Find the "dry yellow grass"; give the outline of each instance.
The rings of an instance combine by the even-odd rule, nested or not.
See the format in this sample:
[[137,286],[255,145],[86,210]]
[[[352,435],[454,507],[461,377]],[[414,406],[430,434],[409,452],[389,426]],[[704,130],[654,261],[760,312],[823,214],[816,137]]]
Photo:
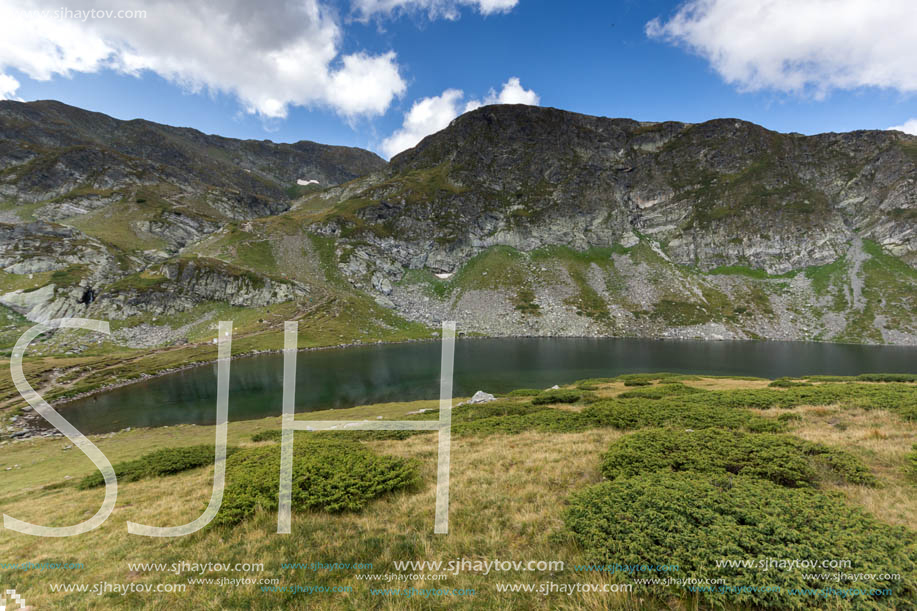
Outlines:
[[[263,609],[553,609],[620,610],[693,608],[690,603],[674,600],[662,602],[624,594],[508,594],[496,592],[496,583],[605,583],[608,577],[600,573],[576,573],[571,566],[588,561],[562,528],[567,495],[599,480],[601,455],[622,433],[607,428],[567,434],[527,432],[522,434],[453,438],[449,536],[433,535],[436,434],[424,434],[405,439],[367,442],[377,452],[419,459],[423,484],[419,490],[400,492],[374,501],[362,513],[334,515],[294,510],[291,535],[276,535],[276,513],[262,513],[232,529],[210,529],[178,539],[151,539],[126,534],[127,520],[154,525],[178,525],[197,518],[210,497],[212,467],[174,476],[120,485],[117,509],[103,526],[88,534],[66,539],[36,539],[0,529],[0,557],[5,562],[83,562],[87,567],[79,571],[6,572],[1,585],[16,588],[37,608],[108,609],[116,605],[128,608]],[[905,455],[917,439],[917,424],[907,424],[888,412],[854,409],[802,407],[792,410],[802,416],[791,431],[800,437],[848,450],[863,459],[882,483],[878,488],[835,486],[851,503],[860,505],[886,522],[911,526],[917,523],[917,494],[905,471]],[[0,448],[0,465],[16,462],[21,468],[0,472],[0,501],[4,513],[36,523],[61,526],[83,520],[97,511],[103,490],[78,491],[71,485],[43,489],[45,484],[60,484],[64,475],[81,476],[92,471],[92,464],[77,450],[63,450],[64,440],[38,440]],[[402,584],[357,580],[356,573],[395,573],[394,560],[448,561],[461,558],[473,560],[563,560],[568,566],[562,573],[512,572],[485,576],[471,572]],[[205,574],[203,578],[279,578],[279,585],[350,586],[351,593],[280,594],[262,591],[260,585],[188,585],[189,575],[128,570],[127,562],[173,563],[178,562],[264,562],[264,572],[247,573],[223,572]],[[113,462],[142,455],[153,448],[211,442],[214,427],[182,426],[125,433],[94,438]],[[50,583],[101,583],[187,584],[184,594],[87,595],[51,593]],[[370,587],[475,588],[475,597],[406,598],[370,595]],[[335,412],[334,419],[403,416],[406,412],[435,405],[435,401],[372,406]],[[372,562],[372,571],[320,571],[280,569],[283,562]],[[245,445],[253,432],[280,427],[278,417],[230,424],[230,443]],[[624,386],[603,385],[598,394],[621,392]],[[768,410],[759,413],[773,418],[788,410]],[[735,387],[758,387],[759,382],[743,381]],[[721,385],[725,380],[711,379],[707,383]]]
[[720,378],[702,378],[698,380],[687,380],[683,382],[685,385],[700,388],[706,390],[723,390],[744,389],[767,388],[771,380],[752,380],[728,378]]
[[917,521],[917,494],[912,476],[907,473],[905,456],[917,441],[917,423],[907,422],[884,410],[865,410],[852,408],[803,406],[795,409],[804,418],[793,428],[792,433],[805,439],[843,449],[859,457],[880,480],[881,484],[877,489],[858,486],[835,486],[852,502],[863,507],[886,522],[913,528]]
[[[608,429],[561,435],[538,433],[453,440],[450,533],[447,537],[432,535],[435,489],[436,435],[421,435],[402,441],[370,442],[376,451],[422,460],[423,489],[382,498],[358,514],[332,515],[313,512],[293,512],[293,535],[276,535],[276,515],[262,514],[231,531],[211,529],[183,538],[165,541],[127,535],[125,521],[162,525],[182,524],[196,517],[209,500],[212,468],[177,476],[120,485],[117,509],[98,530],[74,538],[38,539],[4,531],[0,535],[0,554],[9,561],[51,561],[84,562],[86,570],[17,574],[20,591],[29,593],[29,603],[91,609],[107,608],[116,598],[52,594],[47,583],[94,582],[183,583],[179,576],[152,572],[128,573],[127,562],[266,562],[265,572],[254,576],[278,576],[282,584],[317,583],[353,586],[353,594],[298,595],[289,608],[428,608],[428,601],[369,596],[367,582],[357,580],[351,571],[330,575],[278,570],[281,562],[373,562],[373,572],[394,572],[393,561],[415,559],[448,561],[459,558],[480,559],[585,561],[569,543],[557,544],[565,499],[572,491],[599,480],[599,456],[620,433]],[[479,594],[467,600],[452,598],[448,605],[460,608],[584,608],[588,609],[629,608],[627,598],[613,594],[578,602],[559,600],[566,595],[499,595],[493,590],[496,581],[530,583],[570,581],[569,568],[565,577],[536,573],[510,573],[498,578],[470,574],[450,575],[446,581],[414,582],[413,587],[477,588]],[[65,525],[90,517],[102,500],[102,489],[83,491],[67,488],[6,495],[4,511],[21,519],[49,525]],[[233,601],[246,600],[246,608],[278,608],[278,595],[262,593],[257,585],[235,587],[189,586],[181,605],[196,608],[236,608]],[[149,608],[175,603],[175,594],[127,596],[133,605]],[[573,580],[602,583],[601,575],[576,575]]]

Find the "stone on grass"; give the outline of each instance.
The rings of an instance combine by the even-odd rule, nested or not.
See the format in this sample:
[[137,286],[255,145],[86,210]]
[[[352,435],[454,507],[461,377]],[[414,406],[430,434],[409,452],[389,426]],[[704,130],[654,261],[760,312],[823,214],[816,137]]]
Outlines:
[[471,399],[467,401],[460,404],[478,404],[490,402],[496,400],[495,395],[479,390],[473,395]]

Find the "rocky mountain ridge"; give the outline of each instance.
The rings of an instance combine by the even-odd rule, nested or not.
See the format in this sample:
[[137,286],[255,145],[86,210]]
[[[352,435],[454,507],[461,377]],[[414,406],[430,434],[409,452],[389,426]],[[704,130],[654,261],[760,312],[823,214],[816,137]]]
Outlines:
[[[917,255],[917,138],[899,132],[871,131],[809,136],[776,133],[742,120],[722,119],[699,124],[651,123],[586,116],[554,109],[523,106],[490,106],[469,113],[392,160],[386,172],[332,190],[338,202],[312,229],[337,240],[340,266],[358,289],[369,291],[412,318],[456,317],[472,328],[499,334],[607,334],[718,338],[829,339],[851,341],[914,341],[914,265]],[[469,278],[469,265],[492,275]]]
[[[142,120],[125,121],[51,101],[24,103],[0,100],[0,270],[0,303],[31,320],[96,313],[119,318],[192,309],[203,303],[224,301],[238,307],[258,307],[304,297],[309,291],[300,283],[205,258],[186,265],[180,253],[229,224],[284,212],[297,196],[385,168],[386,162],[370,151],[303,141],[291,144],[236,140]],[[178,266],[184,275],[168,276]]]
[[653,239],[673,261],[707,270],[726,265],[747,265],[774,274],[832,262],[847,251],[854,236],[876,241],[894,255],[917,263],[917,138],[899,132],[869,131],[809,136],[776,133],[740,120],[722,119],[694,125],[673,122],[652,124],[587,116],[546,108],[507,105],[487,107],[462,115],[447,128],[392,159],[386,174],[363,191],[349,195],[343,206],[354,218],[340,215],[323,229],[331,233],[356,235],[386,250],[387,240],[404,248],[388,247],[389,253],[402,266],[448,272],[486,247],[501,245],[528,251],[554,244],[578,249],[635,244],[639,234]]
[[292,199],[308,189],[327,187],[384,168],[385,162],[373,153],[360,149],[323,145],[306,141],[282,145],[267,141],[243,141],[204,134],[196,130],[162,125],[143,120],[124,121],[51,101],[24,103],[0,100],[0,222],[20,222],[24,217],[51,222],[98,217],[131,224],[127,229],[163,251],[170,254],[216,229],[227,220],[244,220],[287,211]]
[[362,149],[302,141],[291,144],[235,139],[203,134],[195,129],[167,126],[140,119],[125,121],[51,101],[30,102],[0,101],[0,161],[4,174],[3,196],[28,202],[43,201],[50,195],[62,196],[77,188],[102,190],[119,188],[122,182],[138,184],[174,181],[186,186],[207,187],[222,191],[228,202],[227,209],[244,218],[279,212],[277,203],[289,200],[289,188],[301,180],[313,180],[322,187],[338,184],[383,168],[387,164],[375,154]]
[[[456,319],[464,332],[492,335],[559,335],[726,339],[782,339],[917,344],[917,138],[894,131],[812,135],[781,134],[732,118],[697,124],[643,123],[527,106],[489,106],[468,113],[386,164],[369,152],[303,143],[288,145],[227,139],[144,122],[124,122],[55,103],[30,104],[0,103],[0,215],[0,303],[11,331],[30,321],[66,315],[94,316],[115,321],[115,341],[139,348],[209,337],[219,316],[243,317],[254,330],[279,316],[298,316],[320,336],[330,319],[350,321],[341,339],[366,341],[412,322],[435,328],[442,319]],[[339,185],[295,184],[316,175]]]

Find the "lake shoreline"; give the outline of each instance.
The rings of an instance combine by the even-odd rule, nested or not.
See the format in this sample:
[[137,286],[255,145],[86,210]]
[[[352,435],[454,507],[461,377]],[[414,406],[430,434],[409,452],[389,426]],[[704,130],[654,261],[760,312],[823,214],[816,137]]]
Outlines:
[[[177,367],[173,367],[150,373],[141,373],[139,377],[101,386],[99,388],[52,400],[47,403],[56,410],[71,403],[143,382],[185,371],[218,363],[218,358],[197,361]],[[46,421],[29,406],[19,418],[29,426],[13,433],[13,439],[26,439],[37,436],[42,436],[42,432],[51,430]],[[435,342],[440,339],[410,339],[395,341],[369,343],[365,342],[338,344],[323,346],[316,346],[297,349],[297,353],[302,352],[312,352],[352,348],[363,346],[388,345]],[[231,361],[240,360],[270,354],[282,354],[284,349],[268,349],[251,351],[229,356]],[[24,432],[28,434],[16,436],[19,432]]]
[[[502,335],[498,336],[459,336],[455,340],[532,339],[547,339],[636,340],[666,343],[701,342],[713,344],[736,343],[784,343],[817,344],[845,346],[874,346],[870,344],[861,344],[849,342],[836,342],[817,340],[765,340],[741,338],[737,339],[712,339],[618,336],[571,335],[557,336],[531,335]],[[105,385],[93,390],[49,401],[50,405],[55,408],[76,401],[113,390],[175,373],[209,365],[216,363],[219,359],[213,358],[166,369],[151,373],[143,373],[137,378]],[[409,339],[393,341],[357,342],[298,348],[296,352],[313,352],[364,347],[440,342],[441,338]],[[230,356],[231,361],[272,354],[283,354],[283,348],[276,349],[256,350]],[[906,344],[874,345],[878,347],[889,347],[912,348],[916,347]]]
[[[772,347],[779,345],[820,346],[845,346],[881,349],[885,348],[911,350],[913,346],[873,346],[861,344],[816,341],[784,341],[780,342],[744,339],[703,340],[676,338],[641,338],[637,337],[553,336],[528,335],[499,337],[470,335],[457,338],[463,340],[584,340],[602,342],[610,340],[637,341],[648,345],[671,346],[679,344],[693,345],[693,350],[706,350],[706,346],[719,346],[755,344]],[[149,373],[141,373],[138,377],[101,386],[95,389],[56,399],[49,402],[55,409],[62,408],[61,413],[66,414],[69,404],[92,397],[98,397],[114,390],[196,368],[215,364],[219,359],[213,358],[193,362]],[[345,351],[353,348],[423,344],[442,341],[439,337],[429,337],[396,341],[358,342],[299,348],[296,352]],[[51,431],[43,418],[33,411],[27,408],[15,424],[19,430],[12,431],[12,435],[22,438],[43,434]],[[268,355],[278,355],[283,353],[282,349],[252,350],[233,355],[230,360],[239,360]],[[707,360],[698,360],[696,364],[710,375],[735,375],[734,371],[726,371],[721,367],[703,367]],[[680,371],[688,371],[683,364],[671,365],[660,363],[658,369],[648,362],[649,369],[639,369],[639,371],[663,371],[674,367]],[[796,371],[793,375],[815,375],[826,372],[818,361],[813,361],[811,371]],[[749,371],[769,368],[761,363],[751,362]],[[850,365],[843,365],[837,373],[849,376]],[[774,376],[745,372],[741,375],[753,375],[770,379]],[[876,372],[867,368],[858,372]],[[893,369],[900,369],[895,361]]]

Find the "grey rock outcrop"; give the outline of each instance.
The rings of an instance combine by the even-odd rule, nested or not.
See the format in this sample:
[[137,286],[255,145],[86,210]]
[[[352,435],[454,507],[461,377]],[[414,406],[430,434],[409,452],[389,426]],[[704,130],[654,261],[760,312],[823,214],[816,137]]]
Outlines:
[[472,404],[481,404],[491,402],[496,400],[496,397],[494,395],[481,390],[475,392],[473,396],[468,400],[459,404],[459,405]]

